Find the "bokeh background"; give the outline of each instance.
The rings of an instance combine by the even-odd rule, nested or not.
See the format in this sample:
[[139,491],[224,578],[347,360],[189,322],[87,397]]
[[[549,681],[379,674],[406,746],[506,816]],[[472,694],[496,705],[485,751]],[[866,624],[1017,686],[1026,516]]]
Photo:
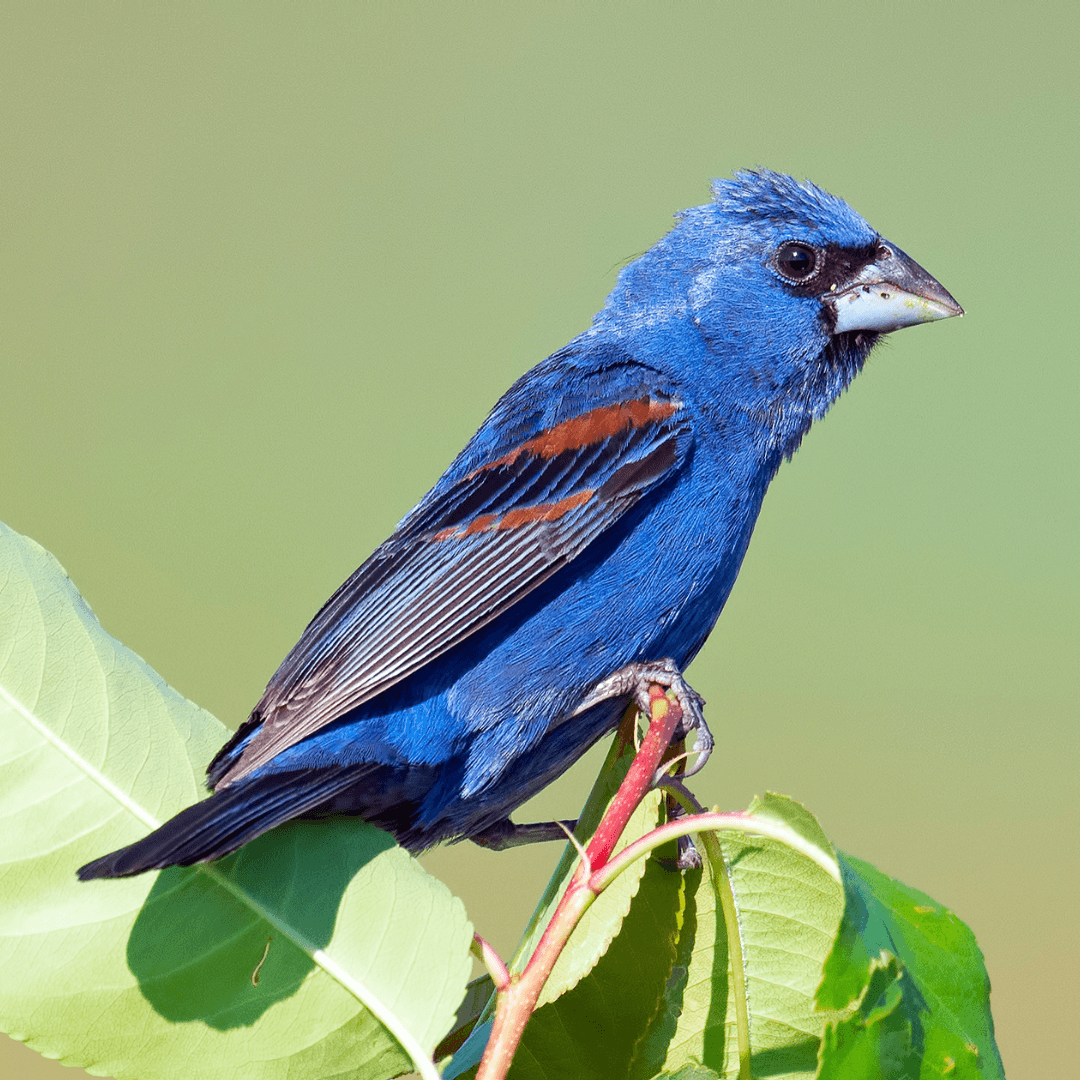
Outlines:
[[[717,630],[692,670],[721,746],[695,787],[703,801],[737,809],[764,788],[792,794],[813,809],[837,844],[945,902],[975,929],[987,959],[1001,1051],[1012,1080],[1073,1074],[1080,938],[1077,932],[1080,607],[1076,312],[1078,89],[1076,5],[684,4],[5,4],[0,12],[2,337],[0,517],[55,552],[106,626],[183,692],[235,727],[316,608],[432,483],[513,378],[589,324],[624,262],[656,241],[678,209],[707,200],[709,178],[758,164],[808,177],[843,197],[942,280],[968,310],[967,318],[896,334],[773,483],[741,577]],[[554,848],[494,855],[460,844],[425,859],[464,899],[479,930],[508,952],[556,856]],[[574,814],[598,761],[596,753],[522,815]],[[3,1039],[0,1072],[10,1078],[77,1076]]]

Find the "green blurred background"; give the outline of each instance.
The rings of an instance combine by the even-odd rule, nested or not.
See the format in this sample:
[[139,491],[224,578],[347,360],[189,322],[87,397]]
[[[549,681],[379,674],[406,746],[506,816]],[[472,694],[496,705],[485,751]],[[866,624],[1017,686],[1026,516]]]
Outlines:
[[[707,200],[709,178],[758,164],[808,177],[843,197],[945,283],[969,316],[894,336],[773,484],[737,589],[693,672],[721,747],[694,787],[704,801],[735,809],[766,788],[803,799],[838,844],[945,902],[975,929],[987,958],[1001,1050],[1011,1078],[1072,1075],[1080,957],[1077,781],[1080,662],[1075,264],[1077,249],[1077,5],[672,5],[5,4],[0,12],[2,327],[0,518],[56,553],[108,629],[189,696],[235,727],[316,608],[431,484],[513,378],[589,324],[623,262],[656,241],[678,209]],[[479,930],[508,952],[557,854],[554,848],[494,855],[460,844],[425,859],[464,899]],[[596,753],[523,813],[573,815],[597,762]],[[16,1078],[73,1075],[4,1039],[0,1073]]]

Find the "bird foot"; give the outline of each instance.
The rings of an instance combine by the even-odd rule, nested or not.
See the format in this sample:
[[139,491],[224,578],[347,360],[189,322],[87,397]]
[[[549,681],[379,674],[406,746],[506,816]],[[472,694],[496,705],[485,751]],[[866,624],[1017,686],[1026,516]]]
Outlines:
[[[688,683],[673,660],[666,658],[659,661],[629,664],[598,683],[576,708],[573,715],[577,715],[601,701],[614,697],[631,696],[641,712],[647,716],[652,712],[648,688],[654,684],[666,687],[673,692],[682,711],[682,717],[672,737],[672,743],[682,742],[690,731],[697,731],[692,753],[699,755],[693,765],[677,776],[682,780],[702,770],[714,747],[714,739],[701,711],[705,701]],[[657,781],[664,774],[663,770],[657,776]]]

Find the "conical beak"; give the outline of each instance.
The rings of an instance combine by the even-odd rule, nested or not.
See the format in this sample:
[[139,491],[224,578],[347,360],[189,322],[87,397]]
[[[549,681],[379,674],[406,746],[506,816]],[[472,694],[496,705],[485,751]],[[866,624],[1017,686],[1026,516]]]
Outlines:
[[912,325],[963,315],[963,309],[940,283],[900,249],[889,243],[883,242],[878,256],[847,283],[839,285],[822,299],[835,314],[834,332],[856,331],[889,332]]

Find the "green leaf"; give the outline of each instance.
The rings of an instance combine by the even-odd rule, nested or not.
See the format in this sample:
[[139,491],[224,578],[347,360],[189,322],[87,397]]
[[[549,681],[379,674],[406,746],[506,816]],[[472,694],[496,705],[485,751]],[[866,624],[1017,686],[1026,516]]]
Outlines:
[[826,1028],[820,1055],[820,1076],[858,1080],[903,1080],[919,1076],[919,1064],[912,1043],[912,1025],[902,1008],[903,994],[900,983],[903,971],[896,957],[884,953],[879,960],[871,963],[863,997],[856,1015]]
[[[831,1080],[928,1080],[932,1077],[997,1078],[1002,1076],[988,1005],[988,984],[975,939],[959,920],[922,893],[891,880],[863,862],[837,855],[812,814],[790,799],[769,794],[754,802],[747,816],[717,833],[731,884],[743,961],[745,996],[737,997],[721,900],[723,881],[713,881],[709,867],[682,876],[664,871],[659,860],[649,862],[618,937],[573,988],[532,1015],[510,1073],[515,1080],[537,1080],[571,1074],[585,1080],[731,1080],[739,1074],[738,1008],[748,1014],[750,1075]],[[455,1058],[457,1076],[475,1066],[487,1028],[479,1026],[473,1059]],[[771,838],[741,826],[755,818]],[[707,851],[709,835],[698,838]]]
[[[589,907],[572,933],[540,995],[538,1008],[554,1000],[576,985],[584,975],[591,971],[619,933],[651,860],[640,859],[618,877]],[[642,801],[631,816],[622,836],[614,848],[613,856],[629,844],[657,826],[662,795],[659,791],[652,791]]]
[[133,840],[201,795],[201,768],[229,733],[219,722],[172,690],[143,661],[104,632],[55,559],[38,545],[0,525],[0,843],[0,995],[0,1026],[48,1056],[118,1077],[369,1078],[379,1080],[411,1068],[403,1043],[422,1057],[450,1027],[468,979],[471,930],[461,903],[378,830],[359,822],[296,822],[275,830],[219,863],[120,880],[79,883],[74,874],[79,864]]
[[475,1076],[475,1071],[481,1061],[494,1024],[493,1019],[485,1018],[476,1023],[466,1040],[456,1052],[443,1071],[443,1080],[455,1080],[463,1076]]
[[809,851],[816,852],[820,862],[829,864],[830,868],[837,864],[837,853],[815,816],[797,801],[789,797],[766,791],[765,796],[755,796],[747,812],[758,819],[776,822],[791,829],[806,842]]
[[[860,1002],[859,1012],[829,1033],[822,1057],[822,1077],[876,1076],[903,1077],[998,1078],[1004,1075],[994,1036],[989,1004],[989,980],[974,935],[956,916],[923,893],[891,879],[868,864],[847,855],[839,857],[848,902],[838,940],[826,964],[818,999],[823,1008],[842,1008],[854,999]],[[882,986],[882,972],[896,972],[891,986]],[[856,1066],[875,1071],[851,1072]]]
[[[784,824],[798,835],[812,858],[776,840],[731,832],[718,834],[734,892],[743,954],[753,1076],[810,1077],[816,1073],[818,1044],[829,1016],[815,1010],[815,990],[841,921],[845,899],[835,862],[833,851],[815,819],[797,802],[770,794],[750,807],[753,816]],[[728,937],[715,882],[707,870],[687,876],[686,902],[676,959],[657,1015],[639,1046],[631,1076],[643,1078],[702,1064],[725,1078],[739,1075],[736,999],[731,985]]]

